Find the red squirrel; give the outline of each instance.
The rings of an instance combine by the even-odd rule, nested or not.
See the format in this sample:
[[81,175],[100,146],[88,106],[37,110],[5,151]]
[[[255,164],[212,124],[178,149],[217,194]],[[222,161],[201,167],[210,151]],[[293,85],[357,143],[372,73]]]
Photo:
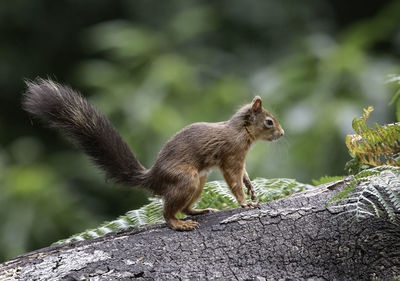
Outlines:
[[[212,209],[192,209],[193,204],[200,198],[209,170],[215,168],[220,170],[237,201],[243,207],[254,207],[259,205],[245,167],[245,158],[252,144],[258,140],[273,141],[283,136],[284,132],[276,118],[262,107],[262,99],[257,95],[251,103],[243,106],[227,121],[212,123],[201,122],[186,126],[165,143],[158,155],[153,166],[148,169],[141,165],[119,134],[107,118],[76,91],[68,87],[49,80],[38,79],[27,83],[27,89],[23,97],[23,108],[32,115],[47,122],[50,126],[61,131],[88,154],[95,164],[105,171],[107,177],[119,183],[130,186],[140,186],[148,189],[163,197],[163,215],[168,226],[173,229],[185,231],[194,229],[199,224],[192,220],[178,220],[175,215],[179,212],[189,215],[194,215],[216,211]],[[251,197],[254,202],[247,202],[243,189],[244,182]]]

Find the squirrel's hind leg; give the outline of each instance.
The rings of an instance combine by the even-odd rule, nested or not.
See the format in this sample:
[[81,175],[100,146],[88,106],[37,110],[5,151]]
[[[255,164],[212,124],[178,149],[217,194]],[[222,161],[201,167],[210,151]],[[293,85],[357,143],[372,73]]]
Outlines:
[[163,213],[165,220],[169,227],[175,230],[185,231],[189,231],[192,230],[198,226],[197,222],[191,220],[187,220],[183,221],[176,218],[176,214],[180,211],[181,211],[182,205],[178,204],[181,202],[177,201],[173,200],[174,201],[166,200],[168,201],[164,201],[164,206]]
[[189,165],[183,165],[170,173],[176,175],[176,181],[166,188],[167,192],[164,196],[164,204],[163,215],[169,227],[175,230],[187,231],[192,230],[198,226],[197,222],[190,220],[180,220],[175,217],[178,212],[183,212],[191,202],[197,200],[201,193],[201,189],[199,192],[199,187],[201,182],[199,176],[197,169]]
[[196,215],[213,212],[218,211],[215,209],[210,208],[202,209],[194,209],[192,208],[193,204],[195,204],[200,197],[207,179],[207,174],[201,177],[200,176],[200,181],[195,193],[192,198],[185,207],[182,211],[184,214],[189,215]]

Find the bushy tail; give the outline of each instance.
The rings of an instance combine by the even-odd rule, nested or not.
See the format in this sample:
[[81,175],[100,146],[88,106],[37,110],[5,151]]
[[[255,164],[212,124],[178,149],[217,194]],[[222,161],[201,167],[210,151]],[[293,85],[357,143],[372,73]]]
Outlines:
[[69,137],[91,157],[96,164],[106,172],[107,177],[119,183],[130,185],[141,185],[146,169],[140,164],[126,144],[110,122],[85,99],[77,92],[70,88],[54,82],[50,80],[39,79],[33,82],[27,82],[27,90],[23,97],[23,108],[33,115],[49,123],[50,126],[58,129]]

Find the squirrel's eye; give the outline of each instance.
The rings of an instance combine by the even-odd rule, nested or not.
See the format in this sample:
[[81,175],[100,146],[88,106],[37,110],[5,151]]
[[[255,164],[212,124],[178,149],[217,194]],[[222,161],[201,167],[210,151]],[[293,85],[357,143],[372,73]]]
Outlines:
[[271,127],[275,124],[274,123],[272,119],[268,117],[267,119],[266,117],[265,123],[267,127]]

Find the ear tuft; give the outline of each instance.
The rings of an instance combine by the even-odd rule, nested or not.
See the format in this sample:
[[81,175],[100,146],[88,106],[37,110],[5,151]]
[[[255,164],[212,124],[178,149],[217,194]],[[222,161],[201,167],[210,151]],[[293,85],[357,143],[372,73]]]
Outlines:
[[255,112],[257,112],[261,110],[262,108],[262,101],[260,96],[255,96],[253,100],[251,106],[252,104],[252,110]]

